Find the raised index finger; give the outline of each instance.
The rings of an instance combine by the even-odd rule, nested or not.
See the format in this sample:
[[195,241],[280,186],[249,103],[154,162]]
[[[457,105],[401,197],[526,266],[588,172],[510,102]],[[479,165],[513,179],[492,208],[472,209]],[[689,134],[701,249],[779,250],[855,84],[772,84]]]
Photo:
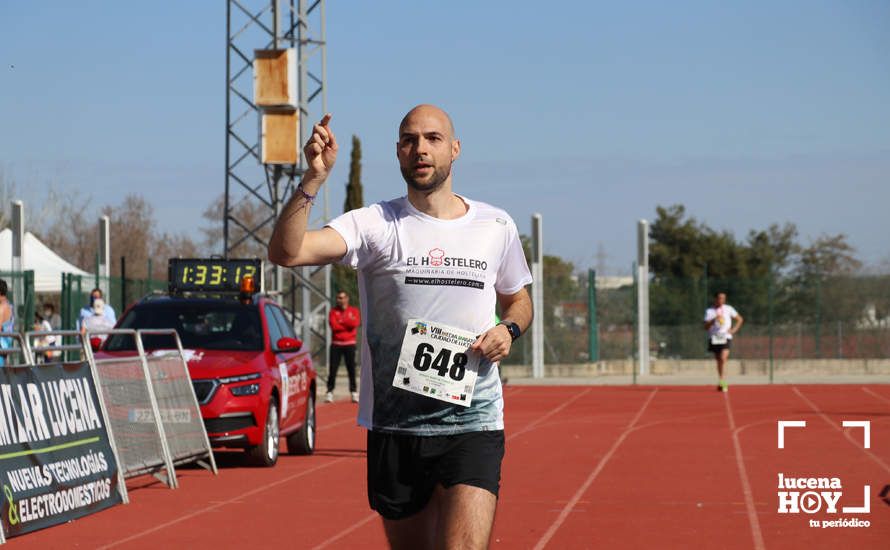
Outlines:
[[319,124],[322,126],[327,127],[332,117],[332,114],[328,113],[324,115]]

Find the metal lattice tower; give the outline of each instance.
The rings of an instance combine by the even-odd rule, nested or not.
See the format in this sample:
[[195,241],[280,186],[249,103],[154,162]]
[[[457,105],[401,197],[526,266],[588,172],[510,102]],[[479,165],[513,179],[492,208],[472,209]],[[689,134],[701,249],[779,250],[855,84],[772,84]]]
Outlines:
[[[227,0],[225,187],[223,226],[224,257],[247,250],[263,258],[275,221],[304,171],[305,161],[301,150],[298,165],[265,165],[261,163],[259,122],[260,110],[253,102],[253,66],[254,50],[286,47],[295,48],[299,122],[299,144],[304,144],[311,133],[312,126],[326,111],[326,81],[325,0]],[[306,347],[326,365],[330,334],[327,318],[330,306],[330,267],[287,269],[273,266],[268,268],[265,276],[267,292],[289,311]],[[329,219],[327,185],[312,211],[309,227],[319,227]]]

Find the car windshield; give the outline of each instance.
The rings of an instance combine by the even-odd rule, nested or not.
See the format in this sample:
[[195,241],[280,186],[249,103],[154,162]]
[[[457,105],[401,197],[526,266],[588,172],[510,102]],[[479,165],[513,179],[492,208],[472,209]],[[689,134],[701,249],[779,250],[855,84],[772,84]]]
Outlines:
[[[133,307],[121,321],[118,328],[125,329],[176,329],[181,339],[183,348],[190,349],[263,351],[262,328],[257,306],[217,302],[199,303],[170,303],[152,303]],[[166,349],[175,348],[175,340],[169,336],[157,335],[143,335],[143,344],[146,349]],[[127,335],[115,335],[110,337],[104,349],[108,351],[136,350],[134,339]]]

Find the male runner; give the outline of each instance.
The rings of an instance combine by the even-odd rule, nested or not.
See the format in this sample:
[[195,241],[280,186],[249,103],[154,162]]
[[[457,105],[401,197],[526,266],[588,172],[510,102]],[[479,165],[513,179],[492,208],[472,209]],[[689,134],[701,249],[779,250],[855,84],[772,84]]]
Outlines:
[[[724,392],[728,391],[728,385],[724,378],[724,367],[729,357],[732,337],[741,327],[744,321],[743,317],[730,305],[726,304],[726,294],[722,292],[717,292],[714,297],[714,304],[706,310],[704,320],[704,327],[708,332],[708,351],[713,353],[716,361],[719,379],[717,390]],[[735,326],[732,325],[735,320]]]
[[[368,503],[381,515],[388,540],[392,548],[487,548],[494,517],[504,447],[502,390],[496,363],[508,355],[513,341],[529,326],[532,316],[531,301],[524,287],[532,281],[514,222],[503,210],[452,193],[452,165],[462,149],[449,116],[437,106],[421,105],[411,110],[400,123],[396,153],[407,188],[407,196],[346,213],[318,231],[306,231],[310,205],[337,159],[337,143],[325,114],[304,149],[308,168],[276,224],[269,247],[269,260],[284,266],[317,265],[338,261],[359,270],[359,285],[365,328],[362,351],[359,423],[368,430]],[[496,300],[501,307],[503,321],[494,325]]]

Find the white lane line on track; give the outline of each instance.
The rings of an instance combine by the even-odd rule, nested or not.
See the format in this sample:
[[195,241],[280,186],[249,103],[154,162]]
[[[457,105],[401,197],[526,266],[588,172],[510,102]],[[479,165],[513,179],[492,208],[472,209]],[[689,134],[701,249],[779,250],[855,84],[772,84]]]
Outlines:
[[356,523],[323,542],[313,548],[313,550],[318,550],[327,547],[368,523],[378,517],[377,512],[373,512],[357,523]]
[[795,386],[792,390],[803,400],[830,426],[843,434],[847,440],[857,448],[862,451],[870,458],[887,472],[890,473],[890,466],[882,459],[869,450],[864,448],[861,441],[857,441],[849,432],[841,427],[841,421],[833,421],[823,412],[807,397]]
[[173,520],[157,525],[151,528],[99,547],[99,550],[110,548],[129,542],[160,530],[203,514],[229,504],[237,502],[244,498],[264,491],[271,488],[299,478],[346,460],[348,459],[344,457],[334,460],[297,473],[282,479],[261,486],[232,498],[217,503]]
[[728,393],[724,393],[725,400],[724,401],[732,437],[735,455],[739,476],[742,486],[748,518],[755,550],[765,550],[765,545],[754,502],[752,490],[745,466],[743,454],[738,434],[740,430],[747,426],[741,428],[737,428],[732,410]]
[[322,429],[330,428],[345,424],[351,422],[356,423],[357,427],[357,421],[355,417],[351,417],[346,419],[335,422],[321,426]]
[[878,399],[887,403],[890,403],[890,399],[881,395],[866,387],[862,387],[861,389],[865,392],[877,398]]
[[600,460],[595,468],[566,505],[554,522],[541,538],[535,546],[535,550],[542,550],[554,535],[587,490],[626,438],[633,430],[636,423],[642,416],[648,406],[658,391],[656,387],[649,395],[635,416],[613,444],[609,450]]
[[534,429],[542,423],[561,411],[577,400],[579,399],[591,391],[591,389],[589,388],[563,403],[563,404],[547,413],[517,432],[512,433],[506,437],[505,441],[509,441],[517,437]]

